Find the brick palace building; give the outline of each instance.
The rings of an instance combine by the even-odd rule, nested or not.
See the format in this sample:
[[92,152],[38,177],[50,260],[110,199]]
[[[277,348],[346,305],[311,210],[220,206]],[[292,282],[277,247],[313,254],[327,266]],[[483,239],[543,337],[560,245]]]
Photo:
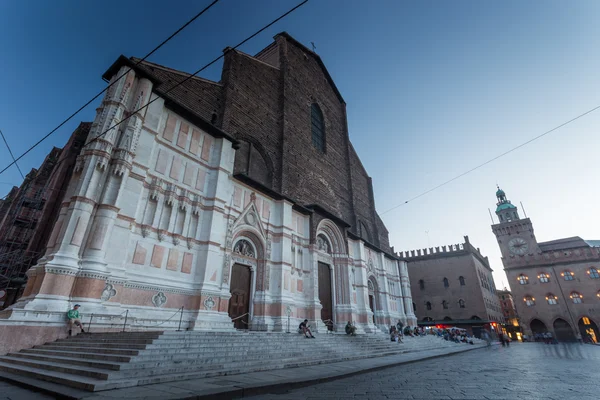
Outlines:
[[440,325],[465,328],[478,336],[483,327],[489,328],[503,322],[503,317],[488,259],[470,243],[468,236],[464,236],[465,243],[426,249],[399,253],[400,258],[407,262],[411,286],[414,310],[419,320],[419,325],[427,326]]
[[[283,32],[255,56],[227,48],[220,82],[195,77],[176,87],[187,74],[162,66],[121,56],[103,75],[112,84],[122,73],[127,75],[108,90],[98,109],[86,144],[78,157],[44,256],[28,272],[29,281],[21,300],[0,314],[0,336],[7,337],[8,330],[21,329],[0,352],[42,342],[66,335],[65,312],[75,303],[81,303],[85,321],[92,312],[96,329],[110,329],[127,310],[132,330],[162,323],[163,328],[177,328],[177,319],[172,317],[182,306],[185,329],[225,330],[234,328],[283,331],[290,316],[293,325],[306,317],[319,332],[329,326],[340,330],[351,319],[363,333],[400,320],[415,325],[407,267],[390,248],[387,230],[376,211],[371,180],[349,140],[345,102],[319,56]],[[109,128],[128,115],[132,116],[117,128]],[[139,108],[155,99],[146,109]]]
[[537,242],[531,218],[520,218],[518,210],[507,198],[505,192],[498,187],[496,213],[500,223],[492,225],[492,230],[496,236],[502,255],[503,266],[509,280],[525,333],[529,335],[551,331],[559,341],[574,341],[578,332],[596,342],[600,339],[598,327],[600,321],[600,241],[588,241],[575,237],[542,242]]

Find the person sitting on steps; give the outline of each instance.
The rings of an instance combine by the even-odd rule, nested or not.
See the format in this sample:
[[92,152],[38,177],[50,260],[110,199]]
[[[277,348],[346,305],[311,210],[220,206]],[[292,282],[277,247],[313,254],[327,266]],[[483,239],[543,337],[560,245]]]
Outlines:
[[351,324],[351,320],[350,322],[349,320],[345,328],[345,331],[347,335],[355,336],[356,327]]
[[73,309],[68,311],[67,315],[69,327],[69,332],[68,330],[69,337],[72,336],[72,329],[73,325],[79,326],[81,329],[81,333],[85,333],[83,326],[83,325],[80,320],[80,316],[78,310],[81,306],[78,304],[76,304]]
[[305,336],[307,338],[315,338],[312,334],[311,330],[310,329],[310,325],[308,325],[308,321],[306,318],[304,321],[300,323],[299,328],[299,332],[302,332]]

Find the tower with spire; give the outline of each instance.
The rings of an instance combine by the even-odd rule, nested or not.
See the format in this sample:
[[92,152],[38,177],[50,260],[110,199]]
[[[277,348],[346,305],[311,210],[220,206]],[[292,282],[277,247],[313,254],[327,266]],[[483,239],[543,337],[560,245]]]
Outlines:
[[531,220],[527,218],[520,219],[518,208],[508,200],[505,192],[497,185],[496,198],[497,196],[496,213],[499,223],[492,225],[492,229],[497,238],[500,249],[502,253],[505,270],[509,264],[514,265],[521,256],[525,256],[531,254],[537,254],[539,250]]
[[497,185],[496,197],[498,201],[497,203],[496,214],[498,217],[500,223],[509,222],[520,219],[519,216],[517,207],[512,204],[510,200],[508,200],[504,191]]

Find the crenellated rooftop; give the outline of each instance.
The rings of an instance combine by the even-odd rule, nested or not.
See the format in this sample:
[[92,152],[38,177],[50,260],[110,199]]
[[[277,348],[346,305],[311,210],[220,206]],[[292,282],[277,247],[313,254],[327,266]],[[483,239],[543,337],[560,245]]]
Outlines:
[[401,259],[408,262],[425,260],[430,259],[451,257],[471,254],[477,258],[486,267],[491,270],[487,256],[483,256],[479,248],[475,248],[470,242],[468,236],[464,236],[464,243],[446,245],[414,250],[404,251],[399,252],[395,254]]

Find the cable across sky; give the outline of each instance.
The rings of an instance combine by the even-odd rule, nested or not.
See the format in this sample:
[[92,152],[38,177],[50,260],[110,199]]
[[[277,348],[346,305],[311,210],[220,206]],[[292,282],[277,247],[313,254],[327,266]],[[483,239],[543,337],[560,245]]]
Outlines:
[[504,156],[541,138],[573,122],[599,109],[600,109],[600,105],[595,107],[563,123],[539,135],[532,138],[527,141],[516,146],[484,162],[440,184],[417,195],[379,214],[383,215],[398,208],[415,200],[452,182]]
[[[30,147],[16,159],[13,157],[13,162],[12,162],[1,170],[0,169],[0,174],[2,174],[18,161],[43,142],[52,135],[59,129],[78,114],[115,84],[122,78],[128,74],[131,70],[131,68],[121,75],[113,82],[108,85],[78,109],[47,134]],[[136,63],[136,65],[144,61],[177,35],[217,3],[221,0],[213,0],[210,4],[200,11],[157,46]]]
[[[308,2],[308,0],[304,0],[266,25],[261,28],[228,50],[228,51],[235,50],[264,31]],[[220,55],[194,72],[178,82],[164,93],[167,94],[179,86],[183,84],[221,59],[225,56],[225,52]],[[155,101],[159,99],[157,97],[136,110],[132,111],[129,115],[107,129],[91,140],[86,144],[88,145],[99,139],[111,130],[115,128],[127,120],[138,112],[146,108]],[[66,119],[62,124],[31,147],[10,164],[0,171],[0,175],[13,165],[17,161],[38,145],[67,121]],[[136,65],[142,62],[167,41],[182,30],[182,27],[169,38],[147,55],[136,63]],[[106,88],[87,103],[74,114],[69,119],[84,108],[110,87],[110,85]],[[203,12],[219,0],[216,0],[201,12]],[[122,78],[125,74],[122,74],[118,79]]]

